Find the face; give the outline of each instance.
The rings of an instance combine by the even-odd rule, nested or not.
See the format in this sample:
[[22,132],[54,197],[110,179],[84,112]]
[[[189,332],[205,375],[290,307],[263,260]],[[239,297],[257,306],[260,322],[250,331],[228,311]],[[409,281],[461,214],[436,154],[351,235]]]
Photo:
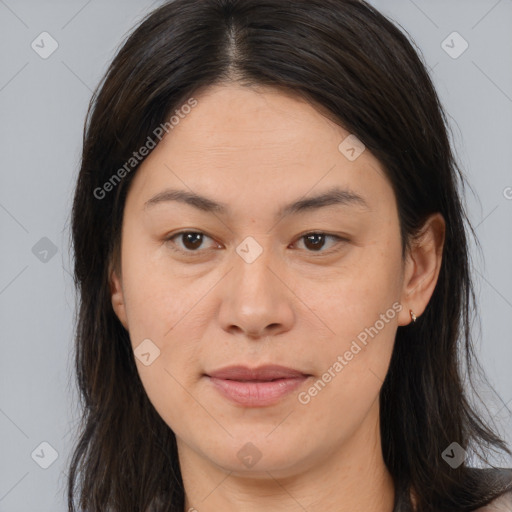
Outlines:
[[[423,256],[402,261],[399,222],[393,190],[378,161],[342,128],[328,120],[302,99],[270,89],[222,85],[209,88],[195,97],[197,104],[162,140],[137,171],[127,197],[123,220],[120,271],[112,273],[112,303],[117,316],[128,330],[142,383],[152,404],[177,437],[180,459],[187,454],[234,472],[283,475],[310,468],[336,453],[346,452],[358,436],[373,436],[378,424],[378,395],[387,371],[398,326],[410,323],[409,307],[419,316],[429,299],[437,274],[436,261]],[[229,366],[260,367],[277,364],[297,373],[227,374],[213,374]]]

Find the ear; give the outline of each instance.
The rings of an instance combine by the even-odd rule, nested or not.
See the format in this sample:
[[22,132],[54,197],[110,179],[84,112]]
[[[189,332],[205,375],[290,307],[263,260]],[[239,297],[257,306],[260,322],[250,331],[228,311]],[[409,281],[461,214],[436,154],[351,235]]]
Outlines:
[[407,253],[405,265],[403,287],[400,303],[404,306],[398,317],[398,325],[406,325],[412,322],[410,310],[418,317],[424,312],[433,293],[438,279],[442,261],[442,256],[445,238],[445,220],[439,212],[429,216],[417,237],[412,240],[410,249]]
[[118,276],[118,272],[114,269],[110,269],[110,275],[109,284],[110,288],[111,300],[114,311],[120,321],[127,331],[128,329],[128,324],[125,303],[124,295],[121,278]]

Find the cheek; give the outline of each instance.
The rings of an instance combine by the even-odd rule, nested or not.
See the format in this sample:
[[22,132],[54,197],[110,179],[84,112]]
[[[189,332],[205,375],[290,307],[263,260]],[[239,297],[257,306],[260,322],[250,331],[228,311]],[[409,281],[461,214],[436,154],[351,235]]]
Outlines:
[[163,421],[180,437],[186,438],[189,434],[190,422],[194,424],[196,420],[200,420],[208,426],[209,420],[199,402],[189,390],[193,390],[193,384],[186,379],[187,375],[166,363],[162,356],[153,362],[151,366],[146,367],[137,362],[138,371],[145,391],[149,400]]
[[[399,301],[401,286],[401,270],[400,247],[398,246],[384,250],[369,250],[357,261],[357,268],[348,269],[329,283],[318,287],[315,293],[310,286],[309,300],[311,304],[316,304],[315,312],[322,321],[322,335],[318,337],[319,354],[324,372],[317,387],[323,397],[317,404],[320,408],[328,406],[327,401],[332,400],[341,404],[350,404],[351,410],[360,406],[362,410],[376,398],[385,378],[392,353],[398,324],[398,313],[403,309]],[[322,387],[327,382],[328,391],[324,392]],[[311,390],[313,394],[318,391]]]
[[192,309],[196,293],[190,281],[173,275],[170,267],[160,255],[162,251],[158,250],[152,254],[145,252],[140,248],[133,246],[131,250],[127,239],[125,256],[123,262],[123,273],[126,307],[131,336],[133,344],[140,339],[149,338],[162,341],[171,334],[173,329]]
[[[321,330],[323,336],[345,341],[357,338],[360,334],[364,342],[364,332],[376,323],[379,331],[388,330],[388,324],[397,324],[397,302],[401,295],[401,264],[399,247],[385,251],[376,248],[361,251],[361,255],[352,266],[344,268],[325,282],[316,283],[312,282],[303,287],[307,291],[305,300],[315,311],[322,321],[321,326],[326,328]],[[386,315],[383,325],[381,315]]]
[[162,418],[170,425],[180,424],[180,420],[196,408],[197,402],[185,391],[192,388],[200,373],[197,364],[201,357],[200,353],[202,333],[208,319],[199,300],[211,287],[210,279],[206,279],[198,286],[184,276],[175,276],[162,258],[153,257],[134,245],[130,245],[127,236],[123,261],[123,280],[130,338],[139,375],[149,399]]
[[318,375],[298,398],[303,414],[310,418],[317,418],[316,422],[318,430],[324,430],[342,441],[348,439],[360,426],[378,399],[381,388],[388,370],[394,344],[397,312],[395,307],[384,311],[384,316],[367,323],[365,327],[361,328],[362,323],[347,316],[336,324],[337,334],[331,341],[325,340],[317,352],[323,364],[319,365],[320,371]]

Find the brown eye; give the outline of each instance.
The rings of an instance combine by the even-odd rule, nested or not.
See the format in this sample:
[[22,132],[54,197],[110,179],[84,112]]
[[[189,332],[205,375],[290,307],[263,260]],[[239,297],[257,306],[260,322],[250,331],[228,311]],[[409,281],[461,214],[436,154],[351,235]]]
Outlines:
[[[178,246],[178,250],[185,252],[199,252],[198,249],[200,249],[205,239],[211,239],[203,233],[197,232],[188,231],[175,234],[167,239],[169,241]],[[175,239],[180,240],[181,244],[174,242]]]
[[316,233],[314,234],[306,235],[304,238],[305,242],[305,246],[309,249],[315,250],[315,251],[320,249],[324,246],[325,242],[325,235],[323,234]]
[[203,241],[203,235],[200,233],[183,233],[181,235],[184,246],[188,249],[193,250],[199,248]]
[[348,240],[343,238],[336,235],[332,235],[324,233],[317,232],[313,233],[309,233],[303,236],[298,240],[303,240],[305,246],[309,252],[316,252],[327,253],[331,250],[321,250],[325,247],[326,239],[330,239],[335,240],[334,246],[337,243]]

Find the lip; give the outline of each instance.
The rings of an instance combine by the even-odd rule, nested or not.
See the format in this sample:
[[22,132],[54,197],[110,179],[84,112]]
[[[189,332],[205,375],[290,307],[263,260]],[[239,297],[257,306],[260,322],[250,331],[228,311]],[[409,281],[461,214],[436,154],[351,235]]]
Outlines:
[[255,368],[251,368],[244,366],[232,366],[213,371],[206,375],[217,391],[236,404],[248,407],[261,407],[273,405],[295,390],[306,380],[311,376],[295,369],[274,365],[268,365]]

